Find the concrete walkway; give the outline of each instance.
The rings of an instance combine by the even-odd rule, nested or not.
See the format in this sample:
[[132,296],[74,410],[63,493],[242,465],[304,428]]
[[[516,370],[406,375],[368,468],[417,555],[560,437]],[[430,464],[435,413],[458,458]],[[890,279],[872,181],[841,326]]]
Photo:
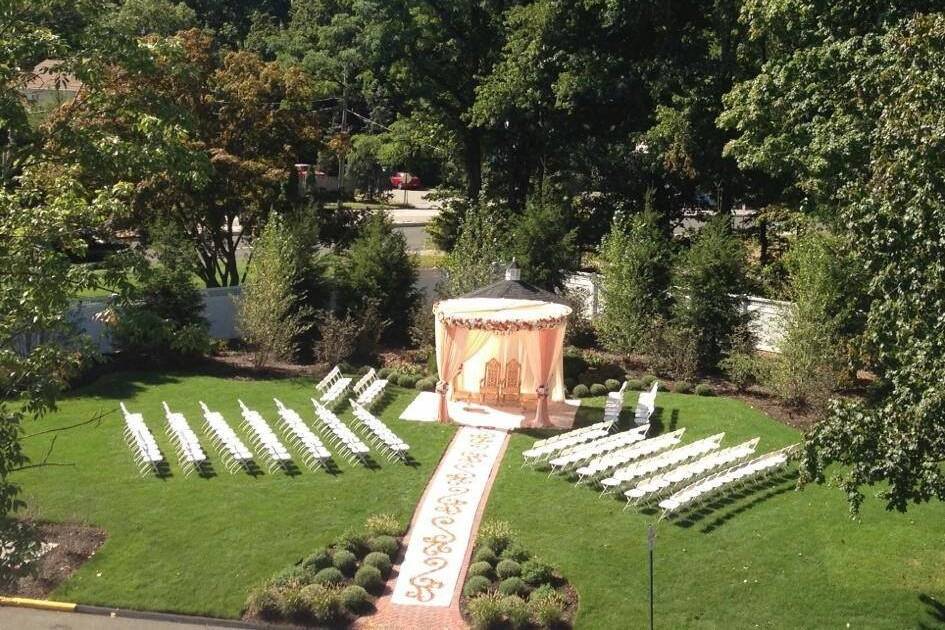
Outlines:
[[227,626],[170,622],[120,617],[112,617],[80,613],[58,612],[25,608],[9,607],[0,607],[0,629],[5,630],[169,630],[221,630]]

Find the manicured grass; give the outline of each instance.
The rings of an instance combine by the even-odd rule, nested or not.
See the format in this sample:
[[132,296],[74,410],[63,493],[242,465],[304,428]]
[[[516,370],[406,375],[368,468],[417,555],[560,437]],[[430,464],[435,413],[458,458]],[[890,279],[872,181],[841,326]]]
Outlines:
[[[162,400],[186,415],[193,429],[203,436],[199,399],[221,412],[236,430],[240,421],[237,397],[275,423],[274,396],[312,421],[311,383],[301,380],[240,380],[188,374],[119,373],[104,378],[63,401],[58,412],[25,427],[26,433],[73,424],[102,411],[110,412],[99,426],[85,426],[60,434],[50,461],[76,463],[75,467],[46,467],[18,474],[31,513],[41,519],[84,522],[105,528],[109,537],[102,549],[53,595],[54,599],[94,604],[237,618],[249,588],[310,552],[331,542],[346,529],[360,527],[369,514],[391,512],[407,522],[453,431],[453,427],[395,420],[417,392],[394,388],[380,415],[409,444],[417,466],[395,465],[377,455],[380,468],[372,470],[339,461],[340,474],[304,470],[293,478],[280,472],[253,477],[243,473],[231,475],[217,464],[215,478],[184,477],[166,437]],[[171,463],[171,478],[138,477],[123,437],[119,401],[125,401],[131,410],[141,412]],[[45,452],[52,435],[27,439],[28,453],[36,460]],[[219,460],[214,450],[207,449],[213,463]],[[350,421],[349,410],[340,416]]]
[[[886,513],[878,500],[867,501],[860,523],[850,520],[843,495],[837,488],[814,486],[795,492],[793,479],[784,477],[752,491],[719,501],[692,517],[658,523],[655,557],[656,625],[663,628],[895,628],[940,627],[945,609],[945,505],[938,503],[911,508],[906,515]],[[508,520],[529,549],[559,567],[581,595],[576,628],[643,628],[648,622],[647,523],[657,523],[658,513],[621,512],[623,501],[599,499],[596,492],[521,466],[521,454],[535,438],[514,434],[489,501],[486,518]],[[685,442],[725,430],[724,447],[760,435],[759,451],[769,451],[801,439],[797,432],[734,400],[659,393],[657,403],[662,430],[687,427]],[[603,399],[590,399],[580,417],[584,423],[600,420]]]

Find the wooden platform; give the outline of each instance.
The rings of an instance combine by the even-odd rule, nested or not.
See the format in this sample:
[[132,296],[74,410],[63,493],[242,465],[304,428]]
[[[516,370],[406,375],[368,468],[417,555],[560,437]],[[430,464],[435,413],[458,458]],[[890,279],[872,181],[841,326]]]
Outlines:
[[[521,405],[506,405],[484,404],[468,401],[449,401],[448,405],[450,418],[454,422],[461,425],[509,430],[521,428],[527,419],[531,419],[535,412],[535,404],[531,401]],[[421,392],[401,414],[400,419],[421,422],[436,422],[439,395],[433,392]],[[563,402],[549,402],[549,417],[555,427],[566,429],[573,426],[577,409],[580,404],[580,400],[567,400]]]

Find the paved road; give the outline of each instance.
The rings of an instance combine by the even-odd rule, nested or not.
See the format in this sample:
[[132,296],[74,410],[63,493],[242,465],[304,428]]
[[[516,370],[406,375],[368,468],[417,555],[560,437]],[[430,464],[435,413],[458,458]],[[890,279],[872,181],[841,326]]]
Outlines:
[[408,251],[415,252],[425,250],[432,249],[432,245],[428,243],[428,235],[424,226],[397,226],[396,229],[402,232],[405,236]]
[[11,607],[0,607],[0,630],[201,630],[223,630],[223,626],[170,622],[123,618],[76,613],[59,612]]

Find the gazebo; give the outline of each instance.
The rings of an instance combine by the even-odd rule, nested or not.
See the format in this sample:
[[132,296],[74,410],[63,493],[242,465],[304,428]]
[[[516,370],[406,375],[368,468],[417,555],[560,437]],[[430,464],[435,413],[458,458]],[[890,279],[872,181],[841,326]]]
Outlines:
[[482,401],[494,397],[497,404],[512,401],[522,405],[535,400],[536,410],[533,421],[525,425],[537,427],[550,426],[547,400],[564,401],[563,368],[563,343],[567,319],[572,310],[560,297],[521,280],[520,271],[513,260],[506,271],[505,279],[457,298],[439,302],[434,307],[439,400],[437,418],[439,422],[449,422],[448,399],[477,397]]

